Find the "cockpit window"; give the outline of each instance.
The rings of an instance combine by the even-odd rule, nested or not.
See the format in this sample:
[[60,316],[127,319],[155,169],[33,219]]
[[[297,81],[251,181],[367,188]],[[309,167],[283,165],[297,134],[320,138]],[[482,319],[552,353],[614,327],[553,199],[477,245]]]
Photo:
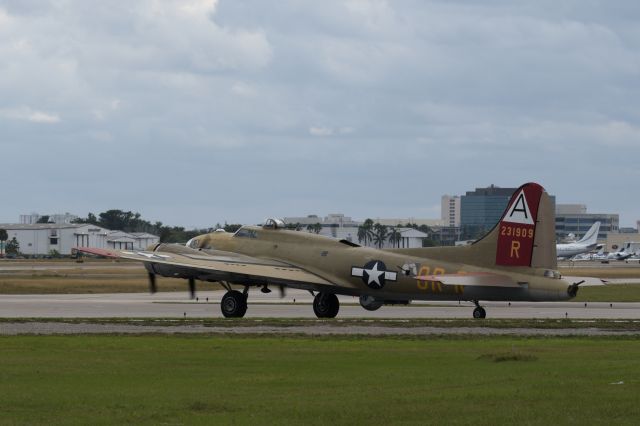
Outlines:
[[257,234],[256,231],[250,229],[244,228],[240,228],[234,235],[234,237],[253,238],[257,238]]
[[191,238],[186,244],[186,246],[191,248],[195,249],[199,248],[200,244],[199,240],[196,238]]

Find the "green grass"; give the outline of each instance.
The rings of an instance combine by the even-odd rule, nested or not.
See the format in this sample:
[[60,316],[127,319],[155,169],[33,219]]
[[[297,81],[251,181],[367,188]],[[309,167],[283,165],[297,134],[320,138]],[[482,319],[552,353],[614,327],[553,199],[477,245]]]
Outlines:
[[548,338],[544,339],[504,338],[405,339],[393,338],[324,338],[165,336],[22,336],[0,338],[0,424],[390,424],[636,424],[640,414],[640,340],[628,338]]
[[613,285],[597,286],[580,288],[576,297],[571,301],[582,302],[640,302],[640,284],[617,284]]
[[464,319],[442,319],[420,318],[403,319],[397,318],[345,318],[327,319],[305,318],[242,318],[238,319],[226,318],[72,318],[44,318],[40,317],[32,318],[0,318],[0,323],[50,323],[133,325],[141,327],[141,333],[146,333],[144,326],[159,326],[163,327],[182,326],[223,327],[231,330],[246,327],[274,327],[278,328],[324,326],[337,328],[360,327],[412,328],[423,327],[450,328],[467,328],[471,334],[474,328],[512,329],[517,328],[546,329],[578,329],[593,328],[605,330],[630,331],[640,331],[640,320],[628,319],[499,319],[493,318],[478,320],[472,318]]

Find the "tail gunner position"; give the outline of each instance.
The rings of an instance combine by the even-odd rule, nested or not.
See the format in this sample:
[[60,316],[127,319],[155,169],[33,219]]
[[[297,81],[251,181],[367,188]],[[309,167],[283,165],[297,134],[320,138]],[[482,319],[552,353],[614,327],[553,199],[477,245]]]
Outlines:
[[535,183],[526,183],[514,193],[499,223],[485,236],[470,246],[380,250],[309,233],[286,230],[281,221],[270,219],[262,226],[245,226],[232,234],[221,230],[193,238],[184,246],[173,244],[158,244],[145,251],[131,251],[78,248],[79,251],[110,257],[143,261],[149,275],[151,293],[156,292],[155,275],[188,279],[192,299],[195,295],[195,280],[221,283],[227,290],[220,303],[224,317],[244,317],[250,287],[259,287],[266,293],[275,285],[283,294],[286,287],[308,290],[314,295],[313,309],[318,318],[334,318],[339,310],[338,294],[358,296],[363,309],[372,311],[391,303],[408,303],[413,300],[470,301],[475,303],[473,318],[483,318],[487,315],[479,301],[562,301],[575,297],[580,285],[586,285],[586,279],[563,277],[557,272],[554,211],[550,198],[543,188]]

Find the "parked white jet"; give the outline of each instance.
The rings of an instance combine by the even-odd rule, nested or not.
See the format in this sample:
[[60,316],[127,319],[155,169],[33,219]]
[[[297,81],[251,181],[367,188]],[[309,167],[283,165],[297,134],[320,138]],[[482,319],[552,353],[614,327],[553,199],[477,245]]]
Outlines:
[[568,243],[560,243],[556,245],[557,255],[558,258],[569,258],[581,253],[585,253],[598,248],[597,240],[600,226],[600,222],[595,222],[587,232],[582,239],[576,242]]
[[611,260],[617,260],[621,261],[626,260],[630,258],[636,254],[627,247],[623,247],[622,249],[616,252],[608,254],[608,259]]

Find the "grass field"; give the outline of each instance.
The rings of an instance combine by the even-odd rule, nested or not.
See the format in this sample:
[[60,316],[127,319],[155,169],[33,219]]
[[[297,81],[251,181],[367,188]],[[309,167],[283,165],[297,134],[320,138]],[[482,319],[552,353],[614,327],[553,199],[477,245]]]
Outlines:
[[[0,271],[0,294],[80,294],[103,293],[123,293],[146,292],[149,288],[147,273],[141,264],[134,262],[97,261],[80,263],[67,260],[41,260],[39,261],[21,261],[13,263],[2,262],[2,266],[21,266],[26,268],[31,266],[39,269],[12,271]],[[158,291],[186,291],[187,287],[186,281],[157,276]],[[221,288],[215,283],[199,283],[199,289],[212,290]]]
[[636,267],[635,266],[625,267],[617,267],[607,266],[586,268],[586,267],[575,266],[573,267],[564,267],[559,269],[562,275],[571,276],[579,276],[603,278],[618,279],[631,278],[640,279],[640,266]]
[[0,337],[0,424],[387,424],[391,423],[414,424],[636,424],[640,415],[640,339],[615,338],[580,339],[576,338],[518,339],[510,338],[443,338],[429,339],[337,338],[169,336],[34,336]]

